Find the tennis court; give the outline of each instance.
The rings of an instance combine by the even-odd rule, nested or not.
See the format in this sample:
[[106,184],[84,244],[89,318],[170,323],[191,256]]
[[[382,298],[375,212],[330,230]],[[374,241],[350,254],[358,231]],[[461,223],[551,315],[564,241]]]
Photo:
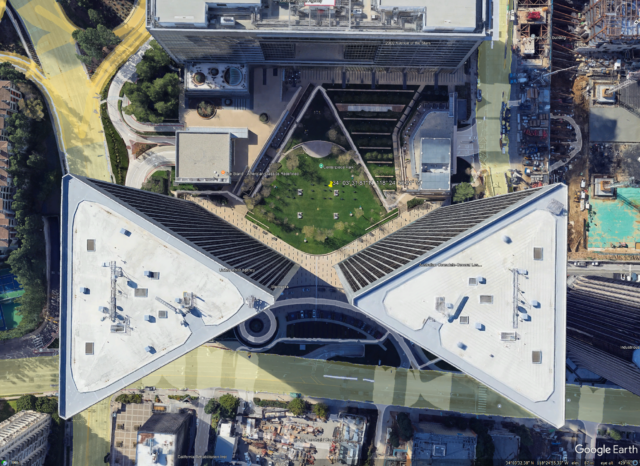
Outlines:
[[16,312],[18,305],[14,303],[14,299],[23,295],[24,291],[22,287],[17,281],[9,268],[0,269],[0,331],[14,329],[21,321],[23,317]]

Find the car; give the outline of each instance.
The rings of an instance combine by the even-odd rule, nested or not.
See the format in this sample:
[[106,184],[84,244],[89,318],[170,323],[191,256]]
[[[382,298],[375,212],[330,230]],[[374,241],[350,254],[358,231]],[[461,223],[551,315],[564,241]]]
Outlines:
[[482,101],[482,93],[481,89],[477,89],[477,101],[480,102]]
[[602,265],[598,262],[592,262],[591,265],[594,266],[599,266]]
[[582,261],[576,261],[578,262],[574,262],[574,266],[577,267],[585,267],[587,266],[586,262]]

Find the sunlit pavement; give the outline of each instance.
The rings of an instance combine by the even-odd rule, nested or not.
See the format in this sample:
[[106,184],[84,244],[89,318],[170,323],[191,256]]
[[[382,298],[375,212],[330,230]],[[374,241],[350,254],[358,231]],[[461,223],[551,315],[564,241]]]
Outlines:
[[512,53],[511,49],[512,39],[512,27],[507,18],[507,10],[509,6],[510,0],[500,0],[499,12],[497,14],[499,21],[499,40],[483,42],[479,49],[478,68],[480,84],[478,88],[482,91],[482,102],[477,103],[476,112],[479,149],[479,158],[483,169],[487,171],[485,181],[488,187],[487,194],[491,196],[508,193],[508,189],[505,177],[510,167],[508,148],[503,155],[500,145],[501,115],[501,107],[503,102],[508,102],[510,94],[509,74],[511,69]]
[[0,21],[2,20],[6,6],[6,0],[0,0]]
[[9,61],[20,68],[28,70],[27,76],[35,81],[46,91],[62,150],[66,153],[68,168],[71,173],[104,180],[111,180],[110,170],[103,130],[99,114],[100,92],[120,66],[148,39],[149,35],[145,28],[146,0],[138,1],[136,8],[124,24],[113,31],[123,40],[104,61],[90,80],[76,56],[75,43],[70,34],[77,28],[71,23],[55,0],[13,0],[13,5],[24,22],[42,65],[43,76],[37,76],[37,66],[26,60],[19,61],[8,54],[0,54],[0,59]]
[[111,438],[111,422],[110,399],[108,398],[78,414],[73,417],[73,456],[72,465],[98,466],[104,465],[104,458],[110,450]]

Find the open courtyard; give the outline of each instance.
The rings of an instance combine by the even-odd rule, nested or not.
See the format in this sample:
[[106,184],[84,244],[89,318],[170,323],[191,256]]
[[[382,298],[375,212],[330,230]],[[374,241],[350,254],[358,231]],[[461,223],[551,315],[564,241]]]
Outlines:
[[246,218],[268,228],[269,232],[301,251],[313,254],[324,254],[336,250],[363,235],[386,219],[394,218],[394,213],[387,214],[360,166],[347,153],[337,156],[329,155],[323,158],[313,158],[299,148],[287,154],[277,168],[276,177],[263,180],[262,199],[248,214]]

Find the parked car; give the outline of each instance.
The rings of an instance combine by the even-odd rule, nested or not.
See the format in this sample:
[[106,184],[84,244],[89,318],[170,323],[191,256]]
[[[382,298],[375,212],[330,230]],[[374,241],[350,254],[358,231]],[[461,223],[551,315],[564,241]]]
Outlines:
[[574,262],[574,266],[579,267],[585,267],[587,266],[586,262],[582,261],[576,261],[578,262]]
[[482,93],[481,89],[477,89],[477,101],[480,102],[482,101]]
[[592,262],[591,265],[594,266],[599,266],[602,265],[598,262]]

